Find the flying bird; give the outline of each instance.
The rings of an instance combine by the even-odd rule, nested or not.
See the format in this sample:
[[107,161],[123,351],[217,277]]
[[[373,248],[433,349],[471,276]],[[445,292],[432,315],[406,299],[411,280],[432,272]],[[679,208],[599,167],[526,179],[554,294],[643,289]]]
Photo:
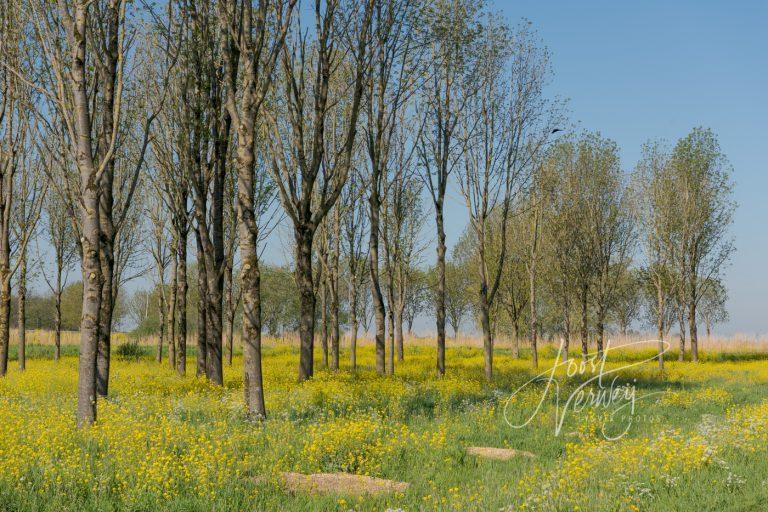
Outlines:
[[564,131],[565,130],[558,128],[556,128],[552,130],[551,134],[554,134],[558,132]]

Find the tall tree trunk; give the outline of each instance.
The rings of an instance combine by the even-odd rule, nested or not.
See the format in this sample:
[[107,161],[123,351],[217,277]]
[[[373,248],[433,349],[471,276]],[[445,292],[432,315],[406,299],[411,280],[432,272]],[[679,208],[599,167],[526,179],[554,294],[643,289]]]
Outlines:
[[665,330],[664,321],[665,299],[661,287],[657,287],[657,305],[658,309],[657,314],[657,330],[659,342],[658,363],[659,371],[663,373],[664,367],[664,332]]
[[159,330],[158,343],[156,349],[156,363],[162,363],[163,350],[163,346],[165,335],[166,314],[165,309],[165,302],[163,293],[159,294],[158,302],[160,318],[159,325]]
[[696,317],[696,304],[694,300],[689,305],[688,318],[689,324],[689,328],[691,352],[691,360],[694,362],[698,362],[698,335]]
[[570,305],[567,297],[563,302],[564,335],[563,352],[562,350],[563,361],[568,361],[568,356],[571,334],[571,326],[569,310],[570,310]]
[[101,396],[108,396],[110,365],[112,316],[113,312],[114,260],[111,250],[111,246],[105,246],[102,235],[100,255],[103,282],[102,287],[102,294],[99,315],[99,337],[97,353],[97,393]]
[[92,130],[86,81],[86,36],[88,3],[78,2],[74,6],[71,30],[72,44],[72,94],[74,110],[75,141],[73,141],[80,181],[81,242],[83,289],[82,312],[80,327],[80,345],[78,371],[78,399],[76,417],[79,426],[90,425],[96,420],[96,361],[99,339],[99,318],[101,307],[103,277],[101,271],[99,255],[100,248],[99,184],[97,180],[97,170],[94,164],[91,134]]
[[[223,295],[221,292],[223,285],[222,276],[214,270],[214,272],[206,272],[208,288],[208,300],[206,306],[207,321],[206,326],[206,340],[207,344],[206,353],[206,376],[212,382],[219,385],[223,385],[223,307]],[[217,263],[213,269],[221,268]]]
[[208,344],[207,340],[208,332],[208,302],[205,297],[208,291],[206,271],[205,264],[202,262],[204,257],[202,244],[198,230],[196,236],[198,260],[198,288],[197,335],[197,358],[196,375],[199,377],[206,374],[207,364],[207,356]]
[[490,315],[490,307],[488,301],[487,286],[484,275],[480,287],[479,300],[481,325],[483,333],[484,361],[484,373],[486,381],[491,381],[493,377],[493,339],[491,334]]
[[230,312],[232,313],[228,313],[227,324],[227,335],[228,357],[228,366],[232,366],[233,362],[234,340],[234,311]]
[[437,268],[438,274],[437,293],[436,316],[437,342],[437,373],[439,377],[445,376],[445,342],[446,335],[445,331],[446,319],[446,250],[443,211],[442,197],[436,203],[435,207],[437,238]]
[[356,354],[357,344],[357,336],[359,325],[358,326],[357,309],[357,286],[355,282],[356,276],[353,275],[351,279],[350,290],[350,363],[353,373],[356,369],[357,353]]
[[0,376],[5,376],[7,372],[8,359],[9,355],[10,325],[11,301],[11,293],[10,278],[8,275],[7,265],[3,270],[3,275],[0,292]]
[[321,281],[320,287],[321,295],[321,336],[322,358],[322,364],[324,368],[329,368],[329,348],[328,341],[329,337],[328,328],[328,291],[327,280],[328,276],[323,275]]
[[516,314],[513,319],[513,335],[514,339],[513,356],[516,360],[520,358],[520,332],[519,319]]
[[226,334],[227,356],[227,362],[228,366],[232,366],[234,343],[234,326],[235,306],[233,298],[233,270],[231,261],[228,260],[225,264],[224,284],[225,296]]
[[404,305],[404,301],[395,308],[395,330],[396,344],[397,358],[398,362],[402,362],[404,359],[404,344],[403,325]]
[[330,369],[334,371],[339,369],[340,334],[339,303],[338,290],[337,285],[332,287],[331,292],[331,352]]
[[260,281],[260,274],[257,243],[258,243],[258,230],[252,207],[254,201],[253,184],[250,172],[253,166],[252,153],[246,153],[242,147],[239,151],[239,185],[238,189],[239,199],[238,203],[239,213],[240,249],[242,262],[241,273],[243,308],[242,340],[244,364],[244,390],[247,413],[252,419],[261,420],[266,418],[266,409],[263,389],[261,333],[262,329]]
[[111,349],[111,333],[116,283],[114,279],[114,249],[116,237],[116,228],[113,223],[115,160],[114,154],[108,155],[109,148],[115,129],[119,47],[120,1],[108,1],[105,16],[106,33],[101,36],[104,40],[104,49],[100,63],[96,67],[103,90],[101,96],[101,126],[98,136],[97,154],[103,167],[99,183],[99,211],[100,221],[99,255],[102,278],[102,294],[99,315],[96,388],[100,396],[108,396]]
[[83,193],[82,218],[83,252],[82,270],[83,276],[83,295],[78,373],[78,394],[77,421],[80,426],[92,424],[96,419],[96,402],[97,392],[96,385],[97,355],[99,340],[99,322],[102,294],[102,279],[99,257],[99,241],[98,190],[93,176],[86,176],[82,185]]
[[374,168],[372,177],[371,192],[369,199],[370,211],[369,258],[369,265],[375,324],[375,361],[377,374],[385,374],[385,309],[383,295],[381,290],[379,270],[379,242],[381,199],[379,194],[380,186],[380,171]]
[[17,301],[17,321],[18,343],[18,359],[19,369],[23,371],[26,367],[26,292],[27,270],[27,256],[24,249],[19,257],[21,258],[19,269],[18,294]]
[[299,326],[300,348],[299,381],[307,380],[313,376],[314,321],[315,317],[315,299],[312,266],[312,249],[314,234],[312,230],[306,227],[295,228],[296,250],[296,282],[300,297],[300,321]]
[[176,357],[177,350],[175,333],[176,327],[176,307],[177,285],[177,268],[176,249],[172,248],[171,278],[169,303],[167,308],[168,314],[168,321],[167,325],[169,354],[169,365],[171,369],[175,369],[177,364]]
[[685,353],[686,332],[685,317],[684,310],[681,306],[678,309],[678,320],[680,331],[679,337],[680,343],[680,347],[678,357],[678,361],[684,361]]
[[339,292],[339,268],[341,244],[341,209],[339,205],[334,209],[333,226],[333,249],[330,260],[329,276],[330,292],[330,311],[331,333],[331,355],[330,368],[333,372],[339,369],[340,333],[340,315],[339,311],[340,307]]
[[55,328],[54,341],[55,348],[54,349],[54,360],[57,361],[61,358],[61,336],[62,324],[61,299],[62,295],[61,288],[61,278],[59,273],[57,280],[57,290],[54,295],[55,305],[55,317],[54,324]]
[[605,327],[604,312],[600,311],[598,314],[597,326],[597,353],[599,358],[602,358],[604,350],[604,341]]
[[176,338],[175,344],[177,348],[177,373],[182,376],[186,374],[187,312],[187,295],[188,291],[187,270],[187,232],[182,232],[179,238],[177,249],[176,310],[175,314],[177,326],[175,330]]

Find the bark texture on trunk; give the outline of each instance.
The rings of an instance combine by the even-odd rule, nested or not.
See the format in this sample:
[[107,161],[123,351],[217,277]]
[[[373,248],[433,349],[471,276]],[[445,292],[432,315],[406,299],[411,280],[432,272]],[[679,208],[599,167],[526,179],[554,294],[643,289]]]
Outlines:
[[257,239],[252,232],[245,224],[255,225],[252,213],[241,207],[240,244],[240,249],[242,261],[241,273],[243,300],[243,319],[242,336],[244,367],[244,392],[248,416],[259,421],[266,418],[266,411],[263,388],[261,342],[261,333],[262,329],[261,316],[260,274],[257,247]]
[[185,232],[179,238],[177,249],[176,312],[175,314],[176,322],[175,335],[176,333],[177,361],[176,367],[178,375],[186,375],[187,335],[187,295],[188,291],[187,268],[187,233]]
[[402,362],[404,359],[404,337],[403,330],[404,302],[395,309],[395,332],[396,344],[397,358],[398,362]]
[[175,330],[176,332],[176,308],[177,286],[177,276],[176,249],[172,246],[171,263],[171,272],[170,295],[167,310],[168,314],[167,323],[168,355],[169,365],[171,369],[175,369],[177,363],[176,356],[177,350]]
[[487,285],[483,282],[480,289],[479,297],[480,315],[481,325],[483,333],[484,359],[484,373],[486,381],[491,381],[493,377],[493,341],[491,333],[490,314],[487,293]]
[[394,358],[395,350],[394,321],[394,315],[391,307],[387,312],[388,332],[388,348],[386,360],[386,375],[394,375]]
[[445,331],[446,319],[446,250],[444,224],[442,203],[441,201],[436,204],[435,215],[436,215],[437,235],[437,266],[438,274],[437,293],[436,316],[437,342],[437,374],[441,377],[445,375],[445,349],[446,335]]
[[54,352],[54,360],[59,361],[61,354],[61,337],[62,323],[61,300],[62,293],[60,283],[60,273],[59,275],[57,285],[57,291],[55,294],[55,322],[54,345],[55,345]]
[[[103,281],[101,289],[102,294],[99,313],[99,322],[97,356],[97,393],[101,396],[108,396],[110,364],[111,346],[111,332],[112,316],[113,310],[112,305],[113,289],[112,291],[114,262],[111,256],[106,255],[106,251],[102,244],[100,255]],[[107,259],[112,262],[106,262]]]
[[[2,280],[0,292],[0,377],[5,376],[7,372],[9,353],[10,329],[11,297],[11,293],[10,278],[4,276]],[[2,271],[7,275],[7,270]]]
[[156,363],[162,363],[163,353],[163,347],[164,341],[166,334],[165,330],[166,324],[165,300],[164,299],[163,293],[160,293],[158,299],[158,304],[160,317],[159,326],[159,330],[158,343],[156,349]]
[[350,287],[350,301],[351,305],[350,310],[350,364],[352,371],[356,371],[357,355],[357,337],[359,326],[357,315],[357,286],[353,283]]
[[657,314],[657,331],[659,343],[658,362],[659,371],[663,373],[664,367],[664,330],[665,332],[664,317],[665,303],[664,296],[660,288],[657,292],[657,305],[658,309]]
[[698,330],[696,319],[696,303],[692,301],[689,305],[688,316],[691,353],[691,360],[694,362],[698,362]]
[[208,302],[205,298],[208,291],[205,265],[201,263],[204,257],[202,245],[198,231],[196,231],[196,236],[198,260],[198,288],[197,335],[197,357],[196,376],[201,376],[206,375],[207,363],[207,355],[208,345],[207,341],[208,331],[208,321],[207,306]]
[[88,3],[76,2],[69,34],[72,41],[72,92],[74,111],[75,141],[73,141],[79,174],[82,260],[83,296],[80,329],[80,346],[78,370],[78,394],[76,418],[79,426],[90,425],[96,420],[96,361],[99,338],[99,318],[101,307],[103,277],[99,258],[100,248],[99,184],[97,180],[97,170],[94,164],[91,134],[92,130],[86,81],[86,36]]
[[27,265],[26,250],[20,256],[21,260],[19,268],[18,294],[17,301],[17,316],[18,348],[18,361],[19,369],[23,371],[26,367],[26,292],[27,270]]
[[678,321],[680,330],[679,337],[679,347],[678,361],[684,361],[685,355],[686,332],[685,317],[684,311],[682,308],[678,308]]
[[312,248],[314,233],[311,229],[305,227],[295,229],[296,251],[296,283],[299,291],[300,307],[299,330],[300,344],[299,381],[307,380],[313,376],[313,355],[314,339],[315,299],[312,264]]
[[372,191],[369,198],[370,214],[369,257],[369,269],[371,280],[371,290],[373,301],[375,328],[375,361],[377,374],[385,374],[385,331],[386,313],[383,295],[381,289],[379,267],[379,245],[380,215],[381,205],[379,191],[380,187],[379,180],[381,179],[378,173],[374,173],[372,180]]

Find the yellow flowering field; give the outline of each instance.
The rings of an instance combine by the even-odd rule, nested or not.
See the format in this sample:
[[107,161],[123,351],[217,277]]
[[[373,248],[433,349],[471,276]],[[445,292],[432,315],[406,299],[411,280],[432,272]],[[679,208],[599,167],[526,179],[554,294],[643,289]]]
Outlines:
[[[635,386],[638,397],[625,433],[612,440],[603,435],[607,422],[628,420],[611,418],[612,409],[597,405],[569,410],[558,433],[555,428],[565,398],[584,382],[584,376],[568,376],[564,367],[558,369],[560,409],[542,381],[525,385],[533,376],[554,366],[551,352],[534,372],[528,359],[515,360],[508,350],[498,350],[494,382],[483,381],[481,351],[471,346],[449,349],[447,377],[436,379],[432,347],[410,347],[393,377],[378,377],[373,370],[373,350],[367,345],[360,351],[358,372],[320,370],[312,381],[296,384],[297,352],[292,346],[276,346],[265,349],[265,384],[269,419],[261,426],[244,421],[241,358],[225,369],[225,386],[221,389],[191,375],[183,378],[148,357],[136,360],[114,359],[109,399],[99,401],[98,422],[87,430],[76,429],[74,418],[77,358],[69,356],[56,363],[43,357],[30,360],[25,373],[14,369],[0,383],[0,510],[405,510],[519,510],[572,511],[760,510],[768,497],[768,360],[752,357],[734,361],[668,362],[663,376],[652,361],[630,367],[619,356],[607,364],[619,382]],[[381,477],[409,483],[407,491],[371,497],[292,493],[281,487],[281,472],[342,472]],[[534,455],[505,461],[480,459],[466,454],[469,445],[524,450]]]

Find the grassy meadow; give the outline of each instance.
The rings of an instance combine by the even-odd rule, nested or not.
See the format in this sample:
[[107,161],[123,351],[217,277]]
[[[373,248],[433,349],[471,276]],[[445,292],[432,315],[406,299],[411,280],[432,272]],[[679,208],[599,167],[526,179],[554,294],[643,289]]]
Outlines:
[[[189,360],[185,379],[153,359],[153,349],[147,344],[144,357],[114,358],[109,399],[99,401],[98,423],[87,431],[75,428],[76,348],[67,346],[59,363],[49,359],[50,345],[42,337],[31,348],[26,372],[19,372],[11,361],[9,375],[0,381],[0,511],[74,510],[339,511],[431,510],[652,511],[760,510],[768,500],[768,357],[761,345],[702,345],[703,363],[668,361],[662,376],[649,348],[629,350],[610,356],[607,365],[614,386],[633,385],[638,397],[627,434],[608,441],[602,430],[627,426],[627,409],[611,418],[611,409],[597,405],[567,411],[560,434],[555,436],[556,406],[551,392],[536,413],[546,382],[534,382],[519,389],[535,375],[553,367],[555,351],[551,346],[542,347],[539,370],[533,371],[526,351],[516,360],[505,343],[496,350],[494,382],[484,382],[482,352],[473,340],[449,341],[447,377],[437,380],[434,369],[435,350],[425,341],[407,344],[405,361],[397,363],[394,377],[379,377],[373,370],[373,349],[367,342],[360,350],[358,371],[354,374],[347,368],[348,352],[342,352],[342,370],[335,373],[320,369],[312,381],[296,384],[298,355],[293,343],[275,341],[265,348],[265,385],[269,420],[261,426],[244,421],[241,357],[236,353],[232,367],[225,366],[225,386],[220,389],[194,377],[194,359]],[[286,492],[280,474],[286,472],[347,472],[409,482],[407,491],[371,497]],[[535,454],[506,461],[481,459],[465,453],[468,446],[511,448]],[[556,372],[561,403],[592,374],[566,375],[567,368],[561,366]],[[523,429],[509,425],[530,419]]]

